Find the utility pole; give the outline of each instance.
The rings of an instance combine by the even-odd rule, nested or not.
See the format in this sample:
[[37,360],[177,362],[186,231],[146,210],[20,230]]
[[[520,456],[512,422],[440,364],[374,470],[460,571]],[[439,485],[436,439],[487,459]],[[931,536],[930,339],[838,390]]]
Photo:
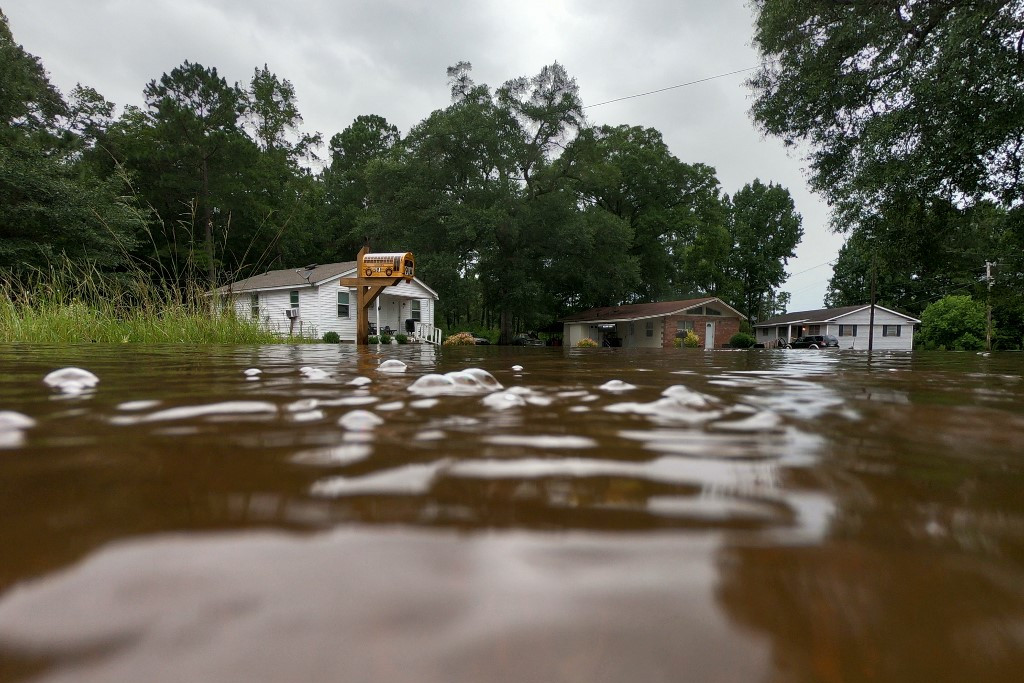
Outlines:
[[873,349],[874,324],[876,295],[876,261],[873,256],[872,260],[870,302],[869,325],[868,350],[869,356]]
[[991,352],[992,324],[991,292],[993,283],[991,268],[996,263],[986,261],[987,298],[986,325],[986,351]]

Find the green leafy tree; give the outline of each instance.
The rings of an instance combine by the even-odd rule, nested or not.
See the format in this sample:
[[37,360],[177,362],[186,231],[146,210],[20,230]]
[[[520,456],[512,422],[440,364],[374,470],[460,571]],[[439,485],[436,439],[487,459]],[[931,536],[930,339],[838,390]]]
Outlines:
[[94,116],[87,125],[85,100],[107,103],[93,90],[80,87],[74,91],[74,107],[69,107],[55,87],[51,85],[41,62],[15,42],[5,16],[0,12],[0,267],[10,272],[41,266],[65,258],[113,268],[122,263],[133,244],[133,235],[141,221],[131,202],[122,199],[123,185],[121,177],[100,175],[78,163],[76,150],[83,148],[88,137],[96,135],[110,109],[96,107]]
[[787,144],[807,143],[810,149],[811,183],[836,206],[835,225],[843,229],[856,225],[896,192],[910,191],[918,197],[942,196],[967,205],[993,195],[1007,207],[1024,199],[1020,152],[1024,137],[1024,63],[1020,38],[1024,33],[1024,3],[1020,0],[948,0],[937,2],[853,0],[829,2],[802,0],[753,0],[756,22],[754,41],[763,56],[763,68],[750,82],[757,94],[752,113],[767,132],[781,137]]
[[802,220],[787,189],[772,183],[766,185],[756,179],[734,194],[729,203],[729,227],[733,246],[729,257],[729,267],[738,284],[738,298],[743,313],[751,320],[762,320],[769,316],[761,308],[767,296],[786,280],[785,268],[789,258],[795,257],[795,249],[803,235]]
[[976,350],[983,347],[986,333],[986,315],[985,304],[965,295],[952,295],[944,298],[928,306],[922,314],[921,341],[929,346],[942,347],[952,350]]
[[561,160],[572,180],[569,187],[578,194],[580,203],[600,208],[629,223],[633,238],[627,253],[638,265],[640,282],[628,299],[651,301],[701,288],[715,288],[715,281],[724,273],[729,241],[724,232],[725,218],[719,186],[714,169],[702,164],[686,164],[671,154],[660,133],[652,128],[623,126],[586,129],[568,148]]
[[159,147],[157,154],[163,163],[164,178],[153,179],[158,183],[173,182],[170,194],[164,194],[165,204],[169,201],[171,215],[187,206],[192,219],[199,216],[203,231],[201,260],[204,264],[209,285],[214,286],[218,280],[214,236],[214,216],[225,222],[227,213],[220,208],[227,189],[219,185],[234,178],[227,168],[245,166],[232,161],[230,152],[244,151],[245,137],[240,130],[241,118],[245,108],[243,94],[237,85],[231,85],[213,69],[187,61],[159,79],[151,81],[144,90],[146,105],[154,130],[153,139]]

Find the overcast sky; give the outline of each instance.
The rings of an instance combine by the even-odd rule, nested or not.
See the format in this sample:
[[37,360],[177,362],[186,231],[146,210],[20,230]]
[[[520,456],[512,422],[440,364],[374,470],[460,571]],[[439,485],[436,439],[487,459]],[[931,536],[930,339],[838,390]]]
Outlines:
[[[367,0],[8,0],[1,5],[17,41],[41,60],[53,83],[66,94],[77,83],[91,86],[119,106],[141,104],[144,85],[187,60],[216,68],[226,79],[247,85],[256,67],[267,64],[272,72],[294,84],[306,131],[320,131],[327,140],[362,114],[381,114],[404,133],[434,110],[450,104],[445,69],[461,60],[472,62],[474,80],[495,87],[513,77],[534,75],[545,65],[558,60],[577,81],[585,106],[755,66],[759,60],[751,45],[752,12],[744,0],[519,0],[510,3],[493,0]],[[639,125],[659,129],[672,152],[686,163],[701,162],[715,167],[724,192],[731,194],[756,178],[788,187],[803,218],[804,238],[787,270],[792,275],[783,288],[793,294],[791,310],[819,308],[842,238],[828,231],[828,206],[806,188],[801,157],[785,151],[779,140],[763,137],[749,119],[750,94],[744,85],[745,73],[587,109],[591,123]]]

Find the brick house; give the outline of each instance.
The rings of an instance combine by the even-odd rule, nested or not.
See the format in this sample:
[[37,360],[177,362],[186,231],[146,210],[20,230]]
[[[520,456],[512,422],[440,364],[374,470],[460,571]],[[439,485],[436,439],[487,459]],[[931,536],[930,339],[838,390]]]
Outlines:
[[694,299],[594,308],[564,318],[564,344],[574,347],[582,338],[589,338],[604,346],[617,346],[639,348],[673,348],[675,337],[684,335],[692,329],[705,349],[723,348],[739,330],[743,315],[717,297],[704,297]]

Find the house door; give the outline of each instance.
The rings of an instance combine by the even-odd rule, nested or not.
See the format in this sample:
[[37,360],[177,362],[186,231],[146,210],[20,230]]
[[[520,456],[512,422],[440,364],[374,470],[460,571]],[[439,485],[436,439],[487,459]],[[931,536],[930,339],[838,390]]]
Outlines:
[[713,349],[715,340],[714,333],[714,322],[707,322],[706,325],[705,343],[704,346],[705,349]]

